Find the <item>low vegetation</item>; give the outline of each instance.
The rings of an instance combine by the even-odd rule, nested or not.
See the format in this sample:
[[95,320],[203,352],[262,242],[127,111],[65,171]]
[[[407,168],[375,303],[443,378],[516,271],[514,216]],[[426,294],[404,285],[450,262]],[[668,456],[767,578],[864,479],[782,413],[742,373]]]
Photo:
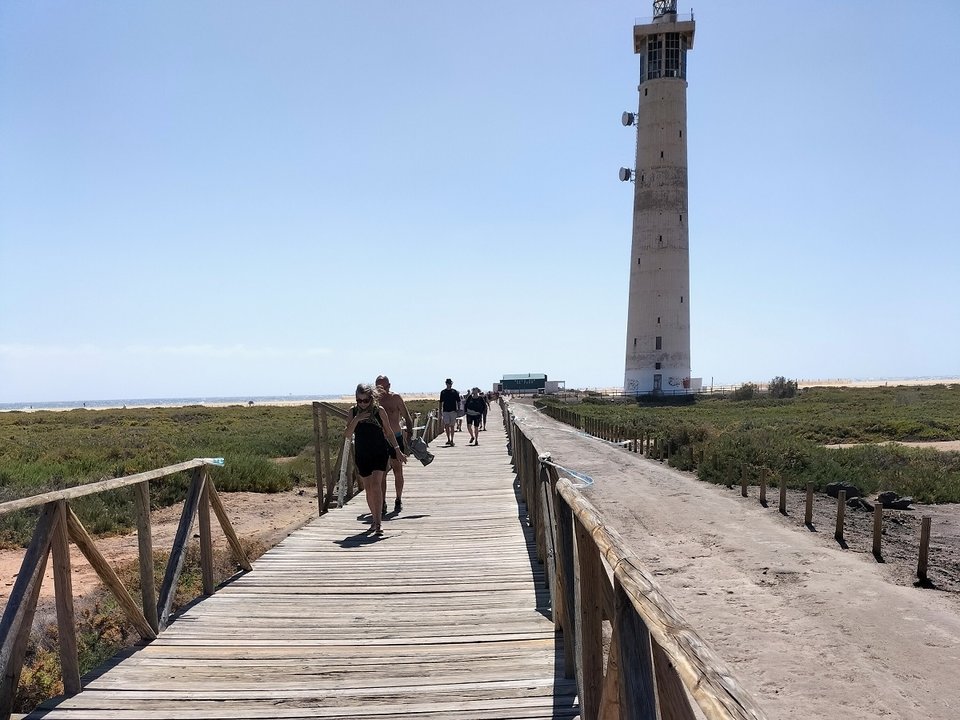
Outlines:
[[[310,406],[235,406],[219,408],[202,407],[0,413],[0,502],[100,480],[158,468],[196,457],[224,457],[225,467],[214,472],[218,490],[276,492],[316,481],[312,410]],[[112,595],[101,589],[92,597],[82,599],[77,611],[78,637],[81,674],[87,672],[137,640]],[[39,703],[62,692],[56,621],[52,618],[37,618],[43,631],[32,636],[19,687],[15,712],[29,712]],[[74,500],[70,503],[90,532],[101,535],[129,531],[135,515],[131,490],[124,489]],[[0,517],[0,546],[18,547],[27,544],[35,524],[36,512],[24,511]],[[201,583],[197,547],[190,547],[173,608],[178,608],[201,594]],[[159,506],[183,500],[189,478],[183,474],[151,483],[152,501]],[[339,449],[344,423],[331,414],[327,423],[331,438],[328,451],[333,458]],[[134,597],[139,598],[139,572],[135,561],[118,571]],[[229,577],[237,568],[227,553],[218,551],[215,574],[219,582]],[[423,415],[436,407],[436,401],[411,401],[407,408]],[[167,554],[157,553],[155,560],[157,586],[161,585]],[[249,558],[257,557],[265,548],[244,543]]]
[[[839,480],[853,482],[865,492],[889,489],[922,502],[960,502],[960,453],[885,444],[891,441],[960,440],[960,386],[853,388],[814,388],[797,391],[794,384],[777,377],[764,394],[754,386],[743,386],[727,397],[700,395],[693,404],[680,406],[655,406],[590,399],[573,406],[548,398],[546,404],[576,413],[580,417],[606,422],[621,429],[622,436],[653,435],[669,452],[671,465],[696,472],[701,479],[720,483],[739,480],[742,466],[754,483],[764,467],[775,477],[783,476],[790,487],[801,489],[810,481],[820,490],[828,483]],[[830,444],[851,444],[849,448],[838,450],[825,447]]]

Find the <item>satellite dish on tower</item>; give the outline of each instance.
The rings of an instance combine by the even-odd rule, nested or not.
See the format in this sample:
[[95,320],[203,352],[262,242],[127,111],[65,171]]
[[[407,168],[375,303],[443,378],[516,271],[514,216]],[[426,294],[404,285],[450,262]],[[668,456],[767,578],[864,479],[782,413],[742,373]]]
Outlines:
[[627,127],[634,125],[635,121],[635,114],[630,112],[623,112],[621,120],[623,126]]
[[619,177],[620,181],[624,182],[632,180],[632,170],[628,168],[621,167],[619,170]]

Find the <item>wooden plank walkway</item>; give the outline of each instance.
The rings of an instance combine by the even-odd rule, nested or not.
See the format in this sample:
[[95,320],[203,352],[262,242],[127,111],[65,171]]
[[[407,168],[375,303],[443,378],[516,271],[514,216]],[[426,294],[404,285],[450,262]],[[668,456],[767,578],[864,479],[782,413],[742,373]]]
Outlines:
[[[437,459],[426,469],[413,459],[407,466],[404,511],[384,523],[385,536],[368,539],[360,515],[367,512],[363,495],[299,530],[254,563],[254,570],[186,611],[156,641],[114,660],[76,696],[27,717],[72,720],[193,718],[198,720],[260,718],[353,718],[448,720],[571,718],[578,716],[575,683],[562,677],[563,647],[548,616],[542,566],[537,564],[532,534],[521,524],[502,422],[494,410],[478,447],[467,446],[467,431],[457,434],[457,447],[444,448],[440,437],[431,445]],[[388,504],[394,498],[391,475],[388,480]]]

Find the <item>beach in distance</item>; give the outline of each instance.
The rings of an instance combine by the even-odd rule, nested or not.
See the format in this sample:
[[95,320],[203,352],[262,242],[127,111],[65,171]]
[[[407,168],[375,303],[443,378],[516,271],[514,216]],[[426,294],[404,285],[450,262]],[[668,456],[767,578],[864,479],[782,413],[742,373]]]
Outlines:
[[[315,401],[343,402],[348,403],[352,401],[353,393],[337,395],[236,396],[165,398],[114,399],[106,400],[27,402],[0,403],[0,412],[18,411],[27,412],[44,410],[51,411],[63,411],[79,409],[110,409],[168,407],[180,407],[198,405],[206,407],[225,407],[239,405],[293,406],[310,404]],[[860,388],[890,386],[917,386],[947,384],[960,384],[960,377],[920,377],[916,378],[822,379],[797,380],[798,387],[856,387]],[[413,391],[395,390],[407,400],[422,400],[438,398],[441,387],[434,391]],[[597,387],[585,389],[593,392],[617,393],[623,390],[619,387]],[[567,391],[577,391],[574,387]]]

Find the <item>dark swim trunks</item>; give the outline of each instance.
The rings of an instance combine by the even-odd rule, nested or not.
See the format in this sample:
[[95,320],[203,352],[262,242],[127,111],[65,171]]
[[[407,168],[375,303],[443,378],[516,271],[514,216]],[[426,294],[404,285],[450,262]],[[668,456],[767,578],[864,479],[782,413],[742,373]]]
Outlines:
[[406,453],[406,449],[402,432],[396,432],[395,436],[400,453],[401,452]]

